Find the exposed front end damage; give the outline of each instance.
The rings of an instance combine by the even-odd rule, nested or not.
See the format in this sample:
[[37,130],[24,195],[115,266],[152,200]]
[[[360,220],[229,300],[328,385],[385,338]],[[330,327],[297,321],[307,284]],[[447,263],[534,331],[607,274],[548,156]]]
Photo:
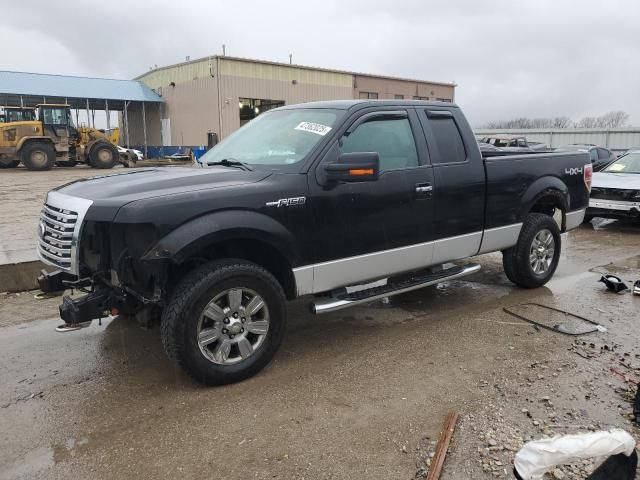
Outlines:
[[[84,296],[64,296],[62,303],[59,307],[61,319],[65,322],[65,327],[75,327],[111,315],[123,314],[139,318],[143,323],[148,324],[151,318],[150,311],[157,311],[162,307],[166,285],[168,262],[163,259],[149,261],[140,259],[156,240],[155,228],[148,224],[138,224],[134,225],[103,222],[90,220],[84,222],[78,241],[74,244],[76,260],[71,267],[50,272],[42,271],[38,281],[41,290],[46,293],[53,293],[68,290],[83,292]],[[46,257],[41,255],[42,260],[51,265],[58,266]]]

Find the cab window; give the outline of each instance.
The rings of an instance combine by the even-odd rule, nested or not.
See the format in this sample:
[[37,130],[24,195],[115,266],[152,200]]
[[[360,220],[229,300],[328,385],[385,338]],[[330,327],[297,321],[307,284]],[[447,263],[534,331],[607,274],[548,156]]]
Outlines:
[[66,109],[62,108],[48,108],[42,110],[43,119],[43,123],[47,125],[67,125],[67,114]]
[[373,119],[360,125],[347,136],[343,136],[341,140],[340,153],[375,152],[379,153],[380,163],[380,171],[415,167],[419,164],[416,146],[408,118],[383,118]]

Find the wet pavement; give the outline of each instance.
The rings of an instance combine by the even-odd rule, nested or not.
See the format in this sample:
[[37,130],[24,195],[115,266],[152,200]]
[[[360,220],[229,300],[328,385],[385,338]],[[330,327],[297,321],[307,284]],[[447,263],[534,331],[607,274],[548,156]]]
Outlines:
[[[534,290],[517,289],[504,278],[499,253],[477,257],[484,270],[461,281],[446,282],[394,298],[388,306],[376,303],[320,316],[308,315],[304,300],[290,304],[288,333],[274,361],[259,375],[239,384],[216,388],[201,388],[173,367],[163,353],[157,328],[146,330],[120,317],[68,334],[54,333],[57,299],[36,300],[32,291],[0,297],[0,479],[37,478],[223,478],[227,479],[272,478],[340,479],[345,478],[410,479],[423,472],[447,411],[457,410],[461,416],[441,479],[510,478],[511,448],[526,439],[556,432],[619,426],[637,434],[629,419],[630,405],[624,391],[640,371],[637,325],[640,320],[640,296],[609,294],[598,281],[601,272],[612,271],[627,280],[640,279],[640,226],[603,222],[563,235],[563,256],[555,278],[545,287]],[[574,338],[539,329],[504,312],[502,307],[533,301],[568,310],[601,323],[608,331]],[[617,354],[629,360],[622,366]]]

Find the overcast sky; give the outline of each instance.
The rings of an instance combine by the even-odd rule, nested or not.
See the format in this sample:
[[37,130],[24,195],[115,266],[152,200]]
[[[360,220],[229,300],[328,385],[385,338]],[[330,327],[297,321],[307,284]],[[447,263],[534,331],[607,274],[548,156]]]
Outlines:
[[411,78],[457,82],[456,99],[474,125],[512,117],[569,116],[575,119],[616,109],[628,111],[632,125],[640,125],[640,0],[593,0],[450,1],[403,0],[243,1],[184,0],[176,1],[113,0],[104,2],[34,0],[4,3],[0,17],[0,37],[3,46],[0,58],[0,69],[119,78],[131,78],[148,70],[151,65],[160,66],[222,52],[221,45],[226,43],[228,55],[287,62],[289,52],[293,54],[294,63]]

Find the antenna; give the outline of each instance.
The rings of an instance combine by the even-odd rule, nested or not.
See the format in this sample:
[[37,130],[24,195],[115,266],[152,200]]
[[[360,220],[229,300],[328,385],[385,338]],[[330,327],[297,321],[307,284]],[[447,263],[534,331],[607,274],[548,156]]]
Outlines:
[[292,55],[290,52],[289,57],[289,63],[292,64]]
[[225,56],[226,56],[226,45],[224,44],[222,44],[222,55]]

